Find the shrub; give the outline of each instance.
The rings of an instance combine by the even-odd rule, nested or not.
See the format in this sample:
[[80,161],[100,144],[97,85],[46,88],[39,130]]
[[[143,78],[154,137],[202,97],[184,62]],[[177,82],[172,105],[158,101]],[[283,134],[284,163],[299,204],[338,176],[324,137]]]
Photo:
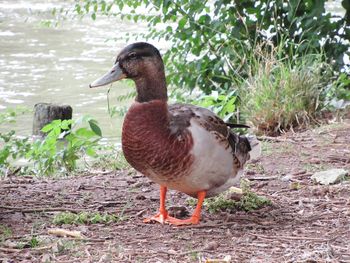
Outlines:
[[[27,158],[34,163],[34,173],[38,175],[50,175],[57,171],[64,173],[70,172],[76,168],[77,160],[84,155],[95,157],[99,141],[102,135],[101,131],[96,121],[90,117],[85,116],[76,121],[70,120],[55,120],[43,127],[42,131],[46,133],[46,137],[42,140],[37,140],[32,144],[31,149],[27,152],[26,157]],[[77,126],[84,122],[90,126],[76,129]]]
[[268,48],[259,46],[255,52],[255,59],[253,63],[247,80],[243,81],[240,87],[241,105],[242,114],[261,132],[271,135],[275,135],[283,131],[306,125],[315,121],[315,117],[322,107],[323,98],[330,75],[331,70],[329,65],[323,62],[322,54],[310,54],[296,59],[292,63],[290,59],[278,59],[277,49],[272,46]]
[[[29,161],[29,166],[22,170],[28,174],[41,175],[52,175],[57,172],[65,174],[77,169],[77,161],[87,155],[93,157],[97,156],[96,151],[101,147],[98,143],[102,135],[102,133],[98,125],[97,121],[88,116],[85,116],[77,120],[55,120],[43,127],[42,131],[47,133],[45,138],[32,141],[31,137],[16,137],[16,133],[13,129],[8,132],[0,132],[0,170],[3,174],[7,174],[12,168],[12,164],[17,160],[23,158]],[[15,122],[15,119],[19,112],[11,109],[0,115],[0,124]],[[16,169],[18,172],[20,169]]]

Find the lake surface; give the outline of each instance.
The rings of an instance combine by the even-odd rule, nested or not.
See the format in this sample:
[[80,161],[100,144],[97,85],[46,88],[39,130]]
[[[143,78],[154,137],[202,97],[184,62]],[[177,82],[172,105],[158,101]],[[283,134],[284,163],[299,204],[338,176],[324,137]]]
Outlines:
[[[115,18],[109,19],[105,17],[93,21],[89,18],[61,21],[58,27],[47,27],[42,24],[43,20],[51,18],[50,12],[54,7],[58,8],[67,5],[67,1],[23,0],[0,0],[0,113],[7,108],[13,108],[20,105],[32,109],[35,104],[41,102],[49,102],[59,104],[68,104],[72,106],[74,117],[88,114],[97,119],[101,126],[105,137],[118,140],[120,136],[122,119],[118,117],[110,117],[107,110],[107,88],[88,89],[88,84],[105,72],[112,66],[115,56],[120,49],[126,45],[126,41],[121,39],[128,32],[145,32],[146,26],[124,21],[119,21]],[[110,102],[112,106],[119,105],[127,105],[131,101],[117,102],[117,96],[127,93],[134,89],[121,82],[113,84],[110,94]],[[32,114],[19,118],[15,127],[18,134],[25,135],[31,134],[32,124]],[[330,1],[328,8],[334,12],[343,12],[339,1]]]
[[[121,117],[109,117],[107,106],[107,93],[108,87],[89,89],[88,84],[108,70],[114,62],[115,56],[118,50],[125,46],[125,40],[119,40],[108,41],[108,39],[124,37],[126,32],[146,31],[145,27],[126,22],[120,23],[104,18],[93,21],[89,18],[61,21],[58,27],[48,27],[43,25],[42,21],[50,17],[50,10],[55,7],[60,8],[65,1],[53,1],[35,0],[27,1],[9,0],[0,2],[0,111],[18,106],[25,106],[31,109],[36,103],[43,102],[72,105],[74,117],[86,114],[92,115],[99,122],[106,137],[120,137]],[[112,106],[117,104],[116,99],[118,95],[125,94],[133,89],[122,82],[114,84],[110,92],[110,102]],[[15,128],[19,134],[26,135],[31,134],[32,124],[32,114],[19,119]],[[131,102],[118,102],[118,105],[124,105]]]

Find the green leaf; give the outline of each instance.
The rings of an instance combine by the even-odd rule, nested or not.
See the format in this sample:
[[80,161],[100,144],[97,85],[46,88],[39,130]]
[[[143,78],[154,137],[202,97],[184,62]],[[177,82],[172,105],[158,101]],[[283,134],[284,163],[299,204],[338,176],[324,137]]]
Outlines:
[[92,157],[95,157],[97,155],[95,150],[92,148],[90,147],[86,149],[86,154]]
[[90,130],[89,130],[86,128],[81,128],[79,129],[74,133],[78,136],[84,137],[88,139],[93,137],[97,135],[96,134],[94,131]]
[[178,29],[183,29],[185,26],[187,22],[187,18],[185,17],[184,17],[180,19],[178,23]]
[[92,131],[97,135],[101,137],[102,137],[102,132],[99,126],[98,125],[97,121],[96,121],[92,119],[88,121],[89,124]]

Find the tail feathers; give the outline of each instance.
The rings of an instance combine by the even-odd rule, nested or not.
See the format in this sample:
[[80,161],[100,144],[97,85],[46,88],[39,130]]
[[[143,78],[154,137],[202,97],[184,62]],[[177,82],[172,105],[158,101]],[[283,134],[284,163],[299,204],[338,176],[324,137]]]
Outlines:
[[246,135],[246,137],[248,140],[251,147],[251,151],[249,152],[250,156],[250,160],[252,160],[256,159],[261,156],[261,144],[258,140],[256,136],[252,135]]

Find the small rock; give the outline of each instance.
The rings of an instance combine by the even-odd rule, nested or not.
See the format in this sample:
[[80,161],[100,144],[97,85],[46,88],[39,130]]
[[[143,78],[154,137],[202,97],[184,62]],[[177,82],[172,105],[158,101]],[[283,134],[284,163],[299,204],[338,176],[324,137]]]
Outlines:
[[183,218],[189,215],[189,213],[186,207],[182,206],[171,206],[173,207],[169,207],[168,211],[169,215],[177,218]]
[[137,200],[145,200],[146,198],[144,195],[140,194],[139,194],[134,198]]
[[287,182],[291,181],[293,177],[292,174],[288,174],[286,175],[282,177],[281,176],[281,181],[286,182]]
[[205,247],[205,250],[215,250],[219,247],[219,243],[215,241],[213,241],[209,242]]
[[348,173],[349,172],[343,169],[331,169],[329,170],[323,171],[314,173],[311,177],[312,180],[323,185],[335,184],[344,179],[344,178]]

